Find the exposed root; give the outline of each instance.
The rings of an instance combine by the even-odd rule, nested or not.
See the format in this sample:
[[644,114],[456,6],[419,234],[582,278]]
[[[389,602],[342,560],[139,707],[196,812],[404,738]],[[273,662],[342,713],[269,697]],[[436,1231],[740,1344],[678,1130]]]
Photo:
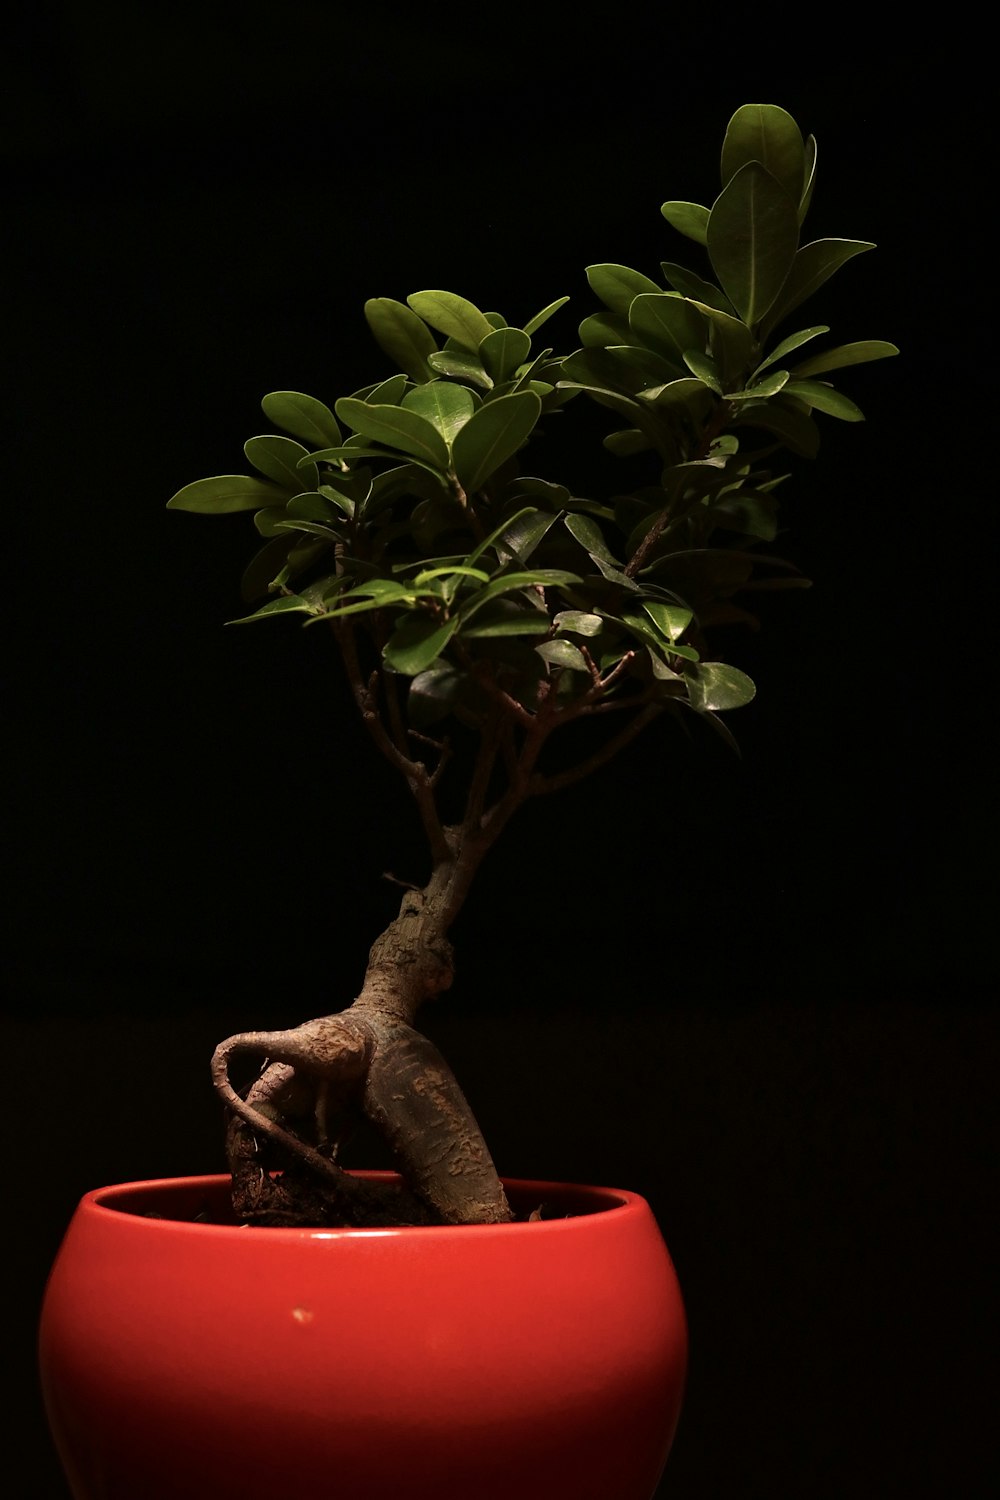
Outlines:
[[[235,1210],[241,1218],[256,1224],[374,1226],[388,1224],[506,1222],[512,1215],[481,1133],[453,1075],[433,1044],[406,1023],[358,1001],[350,1010],[314,1020],[288,1031],[241,1033],[219,1045],[211,1062],[214,1082],[230,1113],[227,1143]],[[335,1159],[341,1142],[358,1116],[365,1115],[384,1136],[407,1186],[403,1187],[357,1178],[343,1171]],[[243,1098],[228,1076],[232,1059],[253,1056],[263,1070]]]

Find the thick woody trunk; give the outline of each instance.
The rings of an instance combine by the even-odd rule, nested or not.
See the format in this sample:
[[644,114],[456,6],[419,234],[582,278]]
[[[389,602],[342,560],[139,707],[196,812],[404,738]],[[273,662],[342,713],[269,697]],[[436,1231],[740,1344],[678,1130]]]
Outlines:
[[[496,1223],[512,1216],[483,1136],[447,1063],[414,1025],[421,1004],[450,987],[455,969],[448,935],[481,861],[525,799],[570,784],[604,764],[662,710],[659,704],[644,704],[619,733],[578,765],[556,775],[539,775],[536,761],[553,729],[597,708],[630,656],[601,677],[595,666],[593,686],[569,709],[542,683],[532,711],[508,695],[500,682],[486,674],[481,684],[494,706],[484,723],[461,822],[446,825],[440,819],[435,790],[449,750],[442,744],[434,771],[411,756],[390,679],[362,671],[349,627],[337,636],[362,720],[382,753],[407,781],[422,821],[432,859],[432,875],[424,889],[406,891],[398,914],[372,946],[362,991],[350,1007],[287,1031],[242,1033],[221,1044],[212,1060],[215,1085],[230,1113],[227,1143],[236,1211],[249,1222],[268,1224]],[[389,1145],[405,1186],[374,1185],[346,1174],[337,1163],[339,1144],[357,1118],[367,1118]],[[257,1076],[242,1096],[232,1085],[229,1065],[248,1056],[257,1064]],[[388,695],[383,717],[380,689]]]
[[[290,1031],[242,1033],[223,1042],[213,1057],[213,1078],[230,1112],[227,1143],[236,1212],[249,1222],[268,1224],[368,1225],[395,1223],[496,1223],[512,1216],[483,1136],[451,1070],[435,1047],[412,1025],[420,1005],[451,986],[454,958],[447,934],[479,858],[469,849],[464,856],[440,862],[425,890],[406,891],[398,914],[372,946],[362,992],[347,1010],[310,1021]],[[404,1183],[402,1188],[351,1178],[337,1163],[338,1146],[360,1116],[367,1117],[387,1142]],[[229,1067],[240,1057],[253,1057],[261,1071],[243,1098],[233,1087]]]

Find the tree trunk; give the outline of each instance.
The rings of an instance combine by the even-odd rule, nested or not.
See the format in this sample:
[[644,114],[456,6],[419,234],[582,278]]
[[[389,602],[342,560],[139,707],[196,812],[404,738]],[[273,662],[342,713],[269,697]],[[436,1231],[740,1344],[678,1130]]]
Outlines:
[[[412,1025],[420,1004],[450,988],[454,972],[452,947],[446,936],[483,851],[468,846],[437,866],[424,890],[406,890],[398,914],[372,946],[362,992],[346,1010],[309,1021],[289,1031],[241,1033],[218,1046],[212,1064],[214,1083],[229,1109],[227,1148],[236,1213],[248,1222],[269,1225],[359,1226],[402,1224],[507,1222],[512,1215],[483,1136],[455,1078],[435,1046]],[[389,1146],[404,1183],[400,1186],[363,1181],[344,1172],[336,1162],[340,1143],[362,1115],[374,1125]],[[261,1071],[243,1098],[233,1087],[228,1073],[232,1059],[253,1056]]]

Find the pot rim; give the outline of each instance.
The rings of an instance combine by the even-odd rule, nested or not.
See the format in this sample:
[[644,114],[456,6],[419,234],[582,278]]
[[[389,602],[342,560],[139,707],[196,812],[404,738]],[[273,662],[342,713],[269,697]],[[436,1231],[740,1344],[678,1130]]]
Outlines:
[[[232,1181],[227,1173],[147,1179],[114,1184],[88,1191],[79,1202],[77,1213],[88,1219],[121,1216],[154,1234],[167,1232],[183,1235],[242,1237],[250,1230],[277,1241],[329,1241],[348,1237],[387,1238],[413,1235],[438,1236],[502,1234],[561,1235],[580,1231],[580,1226],[600,1220],[617,1222],[652,1213],[644,1197],[630,1190],[585,1184],[534,1179],[501,1177],[505,1189],[515,1199],[567,1205],[567,1216],[499,1224],[443,1225],[413,1225],[382,1228],[264,1228],[233,1223],[204,1223],[186,1217],[148,1216],[141,1205],[152,1197],[180,1199],[201,1193],[220,1194]],[[350,1175],[371,1180],[400,1181],[397,1172],[371,1169],[349,1169]]]

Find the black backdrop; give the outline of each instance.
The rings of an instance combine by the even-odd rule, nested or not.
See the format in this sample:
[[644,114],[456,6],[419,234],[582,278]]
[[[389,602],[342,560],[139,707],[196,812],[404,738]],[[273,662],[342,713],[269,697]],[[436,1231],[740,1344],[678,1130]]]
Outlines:
[[663,198],[707,196],[726,118],[749,97],[781,102],[821,143],[812,233],[876,239],[880,249],[844,269],[818,312],[840,338],[893,338],[905,357],[844,375],[869,425],[826,424],[820,466],[794,479],[786,545],[816,585],[766,608],[764,631],[733,646],[760,692],[736,722],[744,757],[654,731],[607,777],[537,807],[495,852],[458,927],[460,982],[426,1021],[465,1083],[503,1172],[631,1185],[650,1197],[678,1263],[693,1331],[690,1394],[663,1492],[672,1498],[977,1493],[987,1407],[980,1391],[991,1042],[989,672],[977,659],[987,551],[975,380],[980,103],[967,72],[959,90],[946,48],[895,53],[678,31],[665,20],[520,21],[509,9],[456,22],[397,7],[243,6],[37,8],[16,35],[5,131],[7,401],[8,673],[7,1178],[17,1387],[4,1401],[31,1498],[65,1497],[39,1414],[31,1341],[45,1273],[78,1195],[107,1181],[220,1169],[219,1122],[205,1072],[213,1043],[235,1028],[285,1025],[348,1001],[395,896],[380,874],[417,875],[419,852],[407,803],[349,719],[328,641],[289,625],[225,631],[252,539],[245,518],[203,520],[164,512],[165,499],[190,478],[238,469],[265,390],[294,388],[331,398],[384,368],[360,314],[364,298],[444,285],[518,320],[565,292],[574,300],[551,327],[565,344],[589,303],[582,267],[617,259],[647,270],[683,250],[657,213]]

